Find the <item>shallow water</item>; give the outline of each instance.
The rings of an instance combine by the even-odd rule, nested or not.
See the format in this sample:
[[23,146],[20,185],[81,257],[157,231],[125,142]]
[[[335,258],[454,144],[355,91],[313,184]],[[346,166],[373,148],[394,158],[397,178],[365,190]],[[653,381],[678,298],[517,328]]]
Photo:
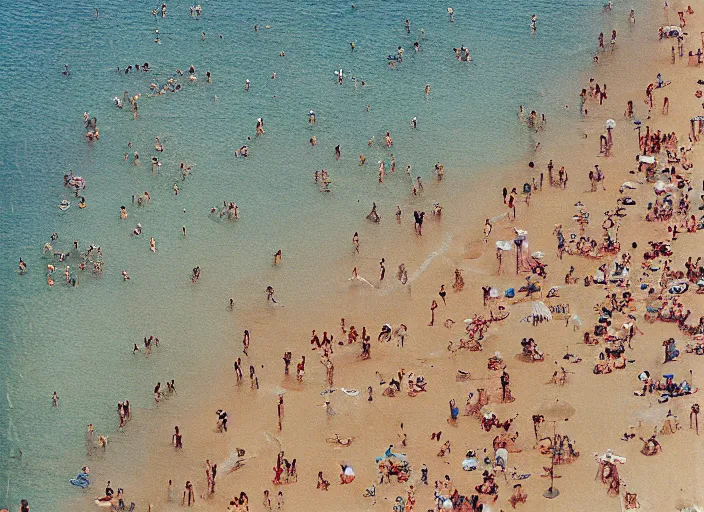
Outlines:
[[[226,353],[239,332],[225,305],[234,296],[238,308],[246,308],[252,297],[262,298],[260,275],[264,274],[281,293],[304,289],[317,270],[330,267],[375,200],[384,216],[392,217],[394,204],[406,204],[411,186],[402,172],[410,162],[415,175],[430,183],[434,162],[443,162],[452,186],[426,194],[424,207],[463,191],[463,180],[514,162],[536,141],[515,119],[519,103],[546,114],[553,131],[575,114],[575,72],[586,64],[599,31],[624,22],[628,10],[602,15],[599,1],[482,3],[455,7],[455,23],[449,23],[445,7],[415,0],[377,3],[308,2],[202,3],[204,16],[190,19],[187,2],[170,2],[167,19],[151,17],[149,7],[122,0],[98,5],[100,18],[79,2],[17,4],[2,44],[4,136],[0,177],[0,238],[6,263],[0,270],[5,307],[0,311],[0,342],[2,346],[0,409],[0,504],[15,504],[25,496],[37,510],[50,510],[49,502],[76,494],[67,481],[85,464],[83,434],[89,422],[102,434],[116,429],[115,402],[127,398],[136,410],[153,407],[150,388],[158,380],[191,381]],[[104,277],[79,272],[80,287],[62,285],[62,265],[57,264],[56,287],[47,288],[41,247],[58,231],[57,250],[99,244],[106,258]],[[176,68],[185,69],[194,63],[199,80],[176,94],[147,97],[150,81],[164,82]],[[87,179],[87,208],[81,211],[61,179],[70,169]],[[138,121],[111,103],[125,91],[142,94]],[[242,216],[238,222],[219,221],[207,213],[224,200],[237,202]],[[149,358],[131,355],[131,346],[152,333],[163,341]],[[82,112],[97,116],[102,139],[88,145],[83,137]],[[234,159],[234,149],[248,142],[258,117],[265,119],[266,135],[249,143],[250,158]],[[398,172],[377,184],[377,161],[394,153]],[[324,168],[330,172],[333,192],[321,195],[312,181],[313,171]],[[155,135],[165,143],[161,171],[152,174],[149,163]],[[285,277],[270,272],[271,254],[282,247],[287,268],[296,268]],[[149,61],[152,72],[118,74],[115,67]],[[407,57],[392,71],[385,57],[402,44]],[[451,48],[468,45],[475,61],[457,63]],[[152,204],[139,209],[130,198],[148,189]],[[181,183],[178,162],[194,165],[193,175]],[[24,277],[15,273],[18,256],[25,260],[31,269]],[[124,152],[141,154],[142,166],[123,162]],[[197,264],[204,272],[194,287],[187,277]],[[532,36],[529,25],[532,8],[538,13],[538,33]],[[382,147],[387,129],[395,141],[391,152]],[[75,202],[66,213],[56,207],[64,197]],[[145,227],[141,237],[128,236],[137,221]],[[54,389],[62,399],[59,409],[49,407]],[[338,87],[333,71],[342,68],[347,79]],[[310,108],[318,113],[315,127],[306,122]],[[149,236],[156,237],[158,253],[148,251]],[[119,206],[128,206],[129,219],[119,220]],[[334,146],[341,144],[342,159],[334,161]],[[160,30],[162,45],[153,43],[155,26]],[[366,167],[357,166],[360,151],[368,158]],[[404,30],[403,19],[412,19],[411,35]],[[119,275],[124,268],[133,279],[126,284]],[[70,77],[60,75],[64,62],[70,65]],[[213,72],[213,84],[205,82],[205,70]],[[318,136],[317,148],[307,143],[312,134]],[[171,189],[176,181],[182,190],[176,198]],[[429,98],[422,93],[427,83],[433,88]],[[80,260],[70,256],[68,263],[75,269]],[[244,92],[244,79],[251,80],[251,91]],[[180,236],[182,224],[188,227],[188,238]],[[414,40],[420,41],[421,52],[413,52]],[[417,115],[418,130],[408,126]],[[374,148],[365,144],[374,135]]]

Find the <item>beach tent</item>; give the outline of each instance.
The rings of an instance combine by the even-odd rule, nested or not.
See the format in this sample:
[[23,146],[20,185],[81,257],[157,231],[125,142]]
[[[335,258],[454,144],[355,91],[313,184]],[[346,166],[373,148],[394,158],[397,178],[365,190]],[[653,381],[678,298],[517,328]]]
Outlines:
[[548,321],[552,320],[552,314],[548,307],[541,301],[537,301],[532,304],[531,310],[531,316],[534,318],[538,318],[542,317],[543,319]]

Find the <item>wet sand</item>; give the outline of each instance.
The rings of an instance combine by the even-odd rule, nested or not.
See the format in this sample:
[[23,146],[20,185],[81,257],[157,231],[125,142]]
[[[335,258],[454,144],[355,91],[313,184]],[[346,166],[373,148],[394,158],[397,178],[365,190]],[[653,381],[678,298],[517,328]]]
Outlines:
[[[262,289],[261,300],[238,307],[234,320],[253,334],[248,358],[241,355],[241,331],[231,332],[232,358],[243,357],[245,380],[237,387],[231,360],[205,372],[199,382],[177,382],[179,395],[163,402],[157,410],[135,417],[124,435],[138,435],[144,443],[142,452],[120,452],[120,437],[113,435],[106,454],[89,461],[97,483],[109,479],[128,490],[127,501],[135,501],[141,510],[151,501],[155,511],[178,509],[185,480],[194,481],[198,498],[195,510],[225,510],[231,496],[245,490],[252,510],[262,510],[263,489],[284,493],[286,510],[391,510],[395,496],[405,496],[409,484],[380,484],[375,459],[391,444],[408,455],[419,511],[433,508],[433,482],[449,475],[461,495],[472,495],[482,472],[463,472],[461,463],[467,450],[492,453],[491,441],[499,431],[483,432],[477,419],[462,415],[467,394],[482,386],[497,397],[498,375],[487,370],[487,359],[498,351],[506,363],[515,402],[490,406],[502,420],[518,415],[511,428],[523,452],[510,455],[509,466],[532,476],[521,482],[529,497],[522,510],[619,510],[620,504],[595,477],[598,467],[592,455],[610,448],[628,460],[619,470],[627,491],[637,493],[643,510],[676,510],[678,506],[703,503],[697,484],[702,442],[688,427],[689,408],[699,394],[657,404],[656,395],[633,397],[639,372],[674,373],[679,381],[693,374],[695,387],[704,367],[696,355],[684,353],[685,336],[672,324],[644,322],[642,292],[635,291],[637,324],[646,334],[636,336],[625,357],[635,362],[606,376],[591,373],[600,348],[582,344],[583,330],[592,329],[597,317],[592,307],[607,294],[603,286],[562,285],[571,264],[580,279],[613,257],[597,261],[574,256],[555,257],[554,225],[561,222],[566,233],[577,232],[574,203],[581,201],[592,216],[587,234],[600,240],[602,213],[615,205],[619,185],[631,179],[638,150],[632,124],[622,117],[628,99],[635,101],[637,117],[654,129],[677,132],[682,145],[689,128],[689,118],[701,112],[701,101],[693,96],[701,74],[682,59],[671,66],[668,40],[657,44],[656,21],[639,22],[637,38],[648,38],[643,47],[655,50],[636,59],[636,49],[620,46],[584,76],[608,84],[609,97],[603,106],[588,101],[589,114],[564,133],[545,132],[536,155],[526,155],[524,168],[500,171],[446,203],[441,222],[427,215],[422,240],[411,231],[413,203],[403,205],[405,219],[393,241],[375,232],[376,226],[359,223],[362,246],[358,256],[351,249],[334,268],[320,268],[320,277],[298,295],[275,285],[282,307],[267,305],[261,284],[287,271],[286,262],[250,287]],[[489,312],[482,305],[481,286],[520,287],[527,274],[515,275],[515,251],[504,255],[504,273],[496,276],[495,240],[512,240],[514,227],[527,230],[531,251],[544,251],[548,274],[542,290],[560,285],[560,297],[551,303],[568,303],[585,324],[578,332],[560,319],[534,327],[519,320],[530,313],[531,301],[505,301],[511,316],[488,331],[482,352],[447,352],[447,343],[463,335],[462,319]],[[531,418],[543,403],[557,397],[577,409],[569,421],[557,423],[557,431],[571,438],[581,455],[573,464],[556,466],[558,498],[549,501],[541,496],[550,483],[539,475],[551,459],[536,452]],[[324,409],[325,369],[308,342],[312,328],[341,338],[340,317],[359,331],[366,326],[372,339],[371,360],[358,361],[361,344],[334,346],[335,387],[358,388],[360,396],[348,397],[338,390],[329,396],[336,415],[327,418]],[[631,278],[635,284],[648,240],[666,240],[667,223],[644,222],[645,206],[654,199],[652,184],[642,184],[631,194],[638,204],[628,207],[619,232],[620,247],[632,253]],[[519,196],[516,221],[498,221],[486,247],[480,242],[483,219],[505,212],[500,186],[517,187],[545,170],[548,159],[565,166],[570,179],[565,191],[544,185],[527,207]],[[641,441],[620,441],[621,434],[641,419],[644,438],[661,425],[669,409],[680,418],[681,432],[659,436],[664,452],[651,458],[640,455]],[[410,398],[404,391],[394,398],[383,397],[376,371],[388,380],[401,369],[425,376],[428,392]],[[236,447],[245,448],[251,459],[235,474],[218,473],[216,493],[204,500],[206,458],[222,467]],[[270,484],[280,443],[287,459],[297,458],[298,483],[276,486]],[[688,255],[697,257],[702,234],[683,233],[673,244],[673,268],[681,270]],[[381,324],[409,326],[404,349],[375,341]],[[652,120],[645,120],[644,90],[660,71],[672,84],[657,93]],[[546,357],[544,362],[526,363],[515,356],[521,352],[520,339],[533,336]],[[616,119],[612,157],[598,157],[598,141],[606,119]],[[696,210],[701,179],[701,148],[692,151],[692,208]],[[588,172],[597,162],[606,174],[606,191],[589,192]],[[489,508],[507,510],[514,481],[498,476],[499,500]],[[688,21],[685,49],[696,48],[702,13],[698,10]],[[672,336],[678,341],[679,361],[663,364],[662,341]],[[682,299],[695,319],[702,315],[702,298],[690,290]],[[351,464],[358,476],[350,486],[338,485],[339,463]],[[227,434],[213,432],[219,407],[231,414]],[[168,445],[174,424],[184,433],[184,450],[176,452]],[[277,432],[276,396],[284,390],[285,410],[282,433]],[[436,456],[442,443],[429,440],[432,432],[452,442],[452,452],[443,458]],[[564,387],[548,383],[552,375],[561,365],[571,372]],[[356,438],[350,447],[337,447],[325,441],[335,433]],[[451,288],[455,268],[462,268],[466,287],[457,294]],[[455,399],[461,412],[456,426],[448,425],[449,399]],[[307,360],[304,384],[295,382],[295,365],[303,354]],[[376,288],[347,281],[354,265]],[[411,280],[405,287],[396,280],[396,267],[404,261]],[[442,183],[426,183],[425,199],[437,188],[454,185],[450,173]],[[283,351],[293,351],[291,376],[283,378]],[[251,391],[247,371],[251,363],[256,369],[261,389]],[[318,470],[332,483],[327,493],[315,489]],[[428,327],[430,301],[440,301],[434,327]],[[172,478],[176,503],[166,503],[166,483]],[[429,487],[419,483],[421,464],[429,466]],[[378,261],[386,258],[386,279],[378,285]],[[393,223],[393,205],[384,205],[383,223]],[[376,481],[377,498],[363,498],[362,492]],[[671,99],[669,116],[660,113],[664,93]],[[584,360],[571,365],[561,357],[568,351]],[[437,294],[441,283],[449,289],[445,307]],[[457,369],[470,372],[471,380],[456,382]],[[192,410],[181,410],[179,400],[201,404]],[[407,447],[400,447],[400,423],[407,436]],[[366,401],[366,386],[374,387],[374,401]],[[541,437],[551,435],[551,424],[541,426]],[[442,326],[447,317],[457,321],[450,330]],[[537,171],[528,172],[529,160],[535,161]],[[435,251],[423,273],[417,272]]]

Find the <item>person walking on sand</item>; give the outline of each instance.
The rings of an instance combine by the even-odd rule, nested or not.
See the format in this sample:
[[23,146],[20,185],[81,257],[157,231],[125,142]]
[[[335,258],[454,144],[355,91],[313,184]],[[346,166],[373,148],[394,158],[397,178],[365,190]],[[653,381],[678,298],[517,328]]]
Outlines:
[[515,220],[516,216],[515,195],[514,197],[515,188],[514,188],[509,196],[507,205],[508,209],[508,213],[507,215],[508,219],[512,219]]
[[459,408],[457,407],[454,399],[449,400],[450,413],[450,417],[447,422],[451,425],[456,426],[457,419],[459,414]]
[[510,375],[504,370],[500,377],[500,381],[502,390],[502,402],[507,403],[505,402],[513,401],[511,396],[510,387],[509,389],[510,381]]
[[428,326],[433,326],[434,324],[434,313],[438,306],[437,302],[434,299],[431,304],[430,311],[431,309],[431,320]]
[[485,224],[483,230],[483,241],[484,243],[488,243],[489,237],[493,229],[493,225],[488,218],[485,220]]
[[304,357],[303,355],[301,360],[297,365],[296,371],[297,377],[297,381],[302,384],[305,371],[305,355]]
[[598,165],[595,165],[595,171],[596,169],[595,178],[597,183],[601,183],[602,187],[602,188],[605,192],[606,189],[605,184],[605,176],[601,169],[600,169]]
[[185,487],[183,496],[182,505],[190,507],[195,503],[195,492],[193,484],[189,481],[186,481]]

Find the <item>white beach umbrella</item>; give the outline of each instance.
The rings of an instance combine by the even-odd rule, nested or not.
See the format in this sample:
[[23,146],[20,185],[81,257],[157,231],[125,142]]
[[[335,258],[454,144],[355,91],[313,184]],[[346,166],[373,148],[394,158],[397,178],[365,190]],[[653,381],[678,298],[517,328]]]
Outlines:
[[614,129],[616,126],[616,121],[612,119],[608,119],[606,122],[606,128],[609,129]]
[[505,251],[509,251],[512,250],[513,245],[513,241],[496,241],[496,247],[500,249]]
[[548,307],[541,301],[537,301],[532,304],[531,310],[531,315],[534,317],[542,317],[547,320],[552,320],[552,315]]

